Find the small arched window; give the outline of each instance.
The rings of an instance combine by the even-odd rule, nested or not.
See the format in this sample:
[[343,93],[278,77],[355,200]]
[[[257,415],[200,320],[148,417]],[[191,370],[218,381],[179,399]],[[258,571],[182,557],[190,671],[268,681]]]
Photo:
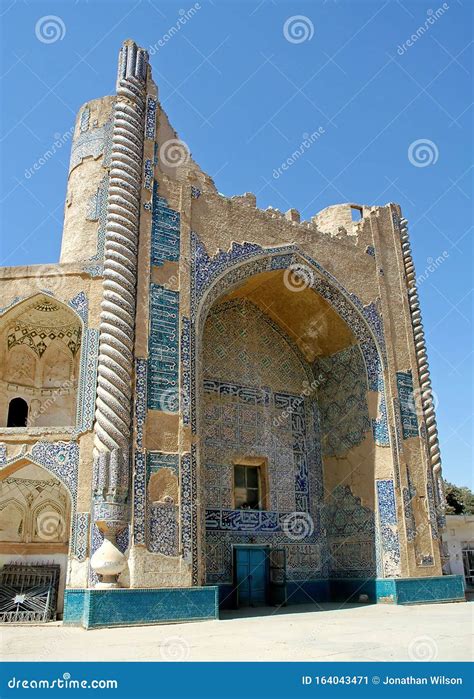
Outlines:
[[11,400],[9,404],[7,423],[7,427],[24,427],[27,425],[28,411],[28,403],[23,399],[18,397]]

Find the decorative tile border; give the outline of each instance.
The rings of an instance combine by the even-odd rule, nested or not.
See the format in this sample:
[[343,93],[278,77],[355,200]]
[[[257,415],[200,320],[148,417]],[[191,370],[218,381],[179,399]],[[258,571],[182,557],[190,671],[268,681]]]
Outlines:
[[146,417],[147,403],[147,375],[148,363],[147,359],[141,358],[135,359],[135,420],[136,446],[139,450],[143,448],[143,442],[144,426]]
[[134,457],[133,492],[133,540],[135,545],[146,545],[146,457],[144,452],[136,450]]
[[158,183],[155,181],[153,188],[152,220],[151,239],[151,263],[154,265],[161,265],[166,261],[171,261],[175,262],[179,261],[180,247],[180,214],[176,211],[168,207],[167,201],[158,195]]
[[178,412],[179,407],[178,392],[179,371],[178,366],[179,343],[178,339],[179,293],[168,290],[158,284],[150,284],[150,323],[149,346],[147,404],[149,409],[165,410],[169,412]]
[[154,140],[155,136],[156,120],[157,100],[151,96],[147,96],[146,111],[145,134],[145,139]]
[[191,465],[191,453],[186,453],[181,455],[180,464],[180,481],[181,503],[181,550],[184,561],[188,562],[192,562],[193,547],[192,520],[192,499],[193,495],[192,490]]
[[90,512],[76,512],[73,527],[73,537],[71,547],[71,553],[75,558],[81,562],[86,560],[88,553],[89,536],[90,516]]
[[394,485],[391,479],[376,480],[376,487],[378,506],[380,533],[380,540],[383,568],[384,577],[398,577],[400,574],[400,548],[394,489]]
[[178,506],[172,503],[162,502],[150,503],[148,510],[149,520],[149,534],[147,547],[150,552],[155,553],[159,553],[166,556],[178,556],[179,552],[178,521]]
[[181,319],[181,355],[180,359],[181,365],[181,389],[180,393],[181,405],[181,412],[183,425],[190,425],[191,399],[191,355],[190,322],[189,318],[183,316]]
[[413,382],[412,371],[407,372],[396,372],[396,380],[400,406],[401,419],[403,438],[418,437],[418,422],[413,390]]
[[96,393],[97,369],[99,345],[99,333],[98,329],[86,329],[83,336],[83,345],[81,353],[80,372],[80,380],[78,388],[78,398],[76,416],[76,424],[78,431],[87,431],[92,429],[94,417]]
[[379,393],[378,416],[376,419],[372,419],[372,425],[374,440],[377,445],[382,446],[389,446],[390,442],[388,425],[386,401],[384,388],[382,386],[382,390]]
[[409,542],[414,541],[416,536],[416,523],[415,521],[412,503],[413,499],[416,495],[416,491],[412,485],[409,472],[409,468],[407,466],[407,480],[408,484],[407,487],[403,487],[402,492],[407,540]]

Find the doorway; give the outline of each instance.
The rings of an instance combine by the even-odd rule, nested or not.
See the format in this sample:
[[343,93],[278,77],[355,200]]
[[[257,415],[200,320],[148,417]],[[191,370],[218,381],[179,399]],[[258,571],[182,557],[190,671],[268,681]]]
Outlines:
[[237,595],[237,603],[239,607],[246,606],[264,606],[267,602],[268,572],[268,563],[267,550],[264,548],[252,547],[236,547],[234,550],[235,564],[235,583]]

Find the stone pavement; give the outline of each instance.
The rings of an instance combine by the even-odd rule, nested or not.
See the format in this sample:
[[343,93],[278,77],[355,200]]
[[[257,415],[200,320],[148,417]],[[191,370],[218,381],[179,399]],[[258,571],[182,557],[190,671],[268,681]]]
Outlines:
[[87,661],[154,661],[158,660],[261,661],[397,661],[414,660],[465,661],[473,659],[473,603],[449,603],[406,606],[372,605],[299,605],[278,610],[267,608],[222,613],[222,620],[191,623],[93,630],[89,631],[73,627],[63,627],[60,623],[32,626],[3,626],[0,632],[1,653],[4,661]]

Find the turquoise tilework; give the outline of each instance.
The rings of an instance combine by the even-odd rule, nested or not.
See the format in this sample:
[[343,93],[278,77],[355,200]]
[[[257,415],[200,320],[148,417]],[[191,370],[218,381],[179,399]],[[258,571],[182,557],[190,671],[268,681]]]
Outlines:
[[152,225],[151,238],[151,262],[155,265],[161,265],[166,261],[178,261],[180,249],[180,214],[176,211],[168,207],[166,199],[158,195],[158,186],[155,180],[153,187]]
[[218,618],[218,591],[215,586],[207,587],[146,589],[112,589],[108,590],[92,589],[77,590],[76,589],[65,590],[64,624],[80,624],[86,628],[152,624],[164,622],[201,620]]
[[178,324],[179,296],[178,292],[168,290],[158,284],[150,284],[150,321],[147,400],[148,408],[162,410],[169,412],[177,412],[179,407],[178,374],[179,342]]
[[403,437],[405,439],[418,436],[418,423],[413,392],[413,379],[411,371],[409,372],[397,372],[396,377],[401,416]]

